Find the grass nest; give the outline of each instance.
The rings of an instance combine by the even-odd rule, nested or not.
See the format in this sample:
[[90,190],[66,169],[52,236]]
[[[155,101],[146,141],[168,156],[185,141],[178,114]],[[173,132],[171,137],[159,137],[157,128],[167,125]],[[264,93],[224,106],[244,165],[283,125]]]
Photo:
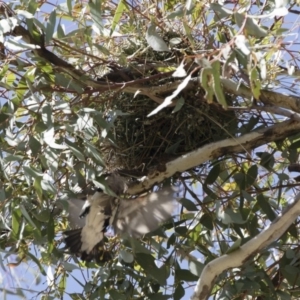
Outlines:
[[[206,144],[232,136],[236,130],[237,126],[237,120],[233,111],[225,111],[218,103],[208,104],[204,98],[204,93],[200,88],[196,91],[183,92],[178,96],[185,100],[184,104],[179,111],[172,113],[175,107],[168,107],[151,117],[146,116],[159,105],[145,96],[138,96],[134,98],[132,95],[124,94],[114,98],[111,104],[113,109],[121,110],[124,113],[115,120],[113,132],[116,146],[111,145],[105,148],[107,165],[111,169],[138,170],[142,174],[161,163],[165,163],[179,156],[196,149]],[[229,95],[226,100],[231,104],[232,100]]]
[[[169,107],[165,108],[153,116],[147,117],[148,114],[156,108],[158,104],[146,96],[138,95],[135,98],[132,94],[122,93],[117,93],[110,97],[109,106],[104,109],[120,110],[124,113],[115,120],[113,131],[115,145],[110,144],[103,147],[102,152],[106,157],[107,165],[109,169],[139,170],[139,175],[145,174],[152,168],[159,164],[168,162],[179,156],[194,150],[206,144],[232,136],[237,129],[237,119],[233,111],[225,111],[215,100],[213,104],[208,104],[204,96],[205,92],[197,83],[193,89],[184,89],[177,97],[174,101],[183,100],[185,104],[177,111],[173,113],[174,107]],[[167,62],[176,65],[184,58],[183,54],[179,51],[171,53],[157,52],[150,49],[146,53],[144,52],[141,57],[136,57],[137,61],[141,61],[145,64],[153,62]],[[231,105],[235,100],[230,95],[226,95],[227,104]],[[184,44],[178,46],[178,48],[182,47],[187,53],[188,45]],[[126,56],[136,51],[136,48],[127,50]],[[161,82],[151,82],[151,87],[163,83]],[[176,80],[173,78],[167,78],[165,83]],[[166,95],[158,95],[162,98],[169,96],[171,92]],[[110,81],[115,81],[115,77],[107,78]],[[149,74],[140,75],[145,79]]]

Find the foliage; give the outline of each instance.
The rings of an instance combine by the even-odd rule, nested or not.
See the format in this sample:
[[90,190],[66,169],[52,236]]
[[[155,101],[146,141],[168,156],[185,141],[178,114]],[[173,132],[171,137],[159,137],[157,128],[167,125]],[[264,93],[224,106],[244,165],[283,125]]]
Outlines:
[[[223,5],[206,1],[131,2],[122,0],[117,3],[109,1],[24,1],[7,3],[0,1],[0,53],[1,57],[0,82],[0,164],[1,246],[2,269],[35,267],[38,274],[37,287],[45,299],[63,298],[67,294],[73,299],[188,299],[205,265],[217,257],[234,251],[266,228],[287,205],[298,189],[297,178],[293,178],[287,170],[298,171],[299,111],[298,87],[293,81],[299,74],[290,61],[297,66],[299,58],[294,38],[298,30],[295,15],[300,14],[295,3],[287,7],[280,1],[252,2],[232,1]],[[182,188],[175,219],[139,240],[129,237],[107,237],[113,259],[99,266],[94,263],[86,265],[64,253],[61,232],[69,227],[64,210],[67,198],[83,189],[88,183],[101,184],[104,174],[117,170],[131,180],[130,194],[143,192],[139,179],[145,176],[160,186],[165,177]],[[262,251],[254,254],[239,268],[229,269],[218,276],[211,293],[216,299],[299,299],[299,267],[298,224],[297,219],[285,234]],[[228,146],[227,141],[263,131],[263,137],[241,143],[240,147]],[[176,163],[198,150],[200,159],[184,169],[176,169]],[[218,141],[221,148],[211,152],[207,161],[201,161],[202,152]],[[26,291],[22,285],[18,290],[2,289],[7,292],[39,295],[34,289]],[[47,287],[41,291],[39,280],[47,277]],[[163,174],[173,163],[175,171],[168,177]],[[77,293],[71,285],[75,283]]]

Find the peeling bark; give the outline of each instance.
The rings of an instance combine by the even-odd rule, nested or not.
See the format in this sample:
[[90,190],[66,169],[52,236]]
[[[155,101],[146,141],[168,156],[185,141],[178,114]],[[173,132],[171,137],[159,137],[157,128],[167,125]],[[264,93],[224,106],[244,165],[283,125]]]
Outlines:
[[227,139],[209,144],[202,147],[179,157],[165,164],[165,169],[162,173],[157,169],[153,170],[148,176],[143,177],[139,183],[131,186],[128,191],[131,194],[136,194],[150,188],[155,184],[162,182],[164,179],[169,178],[177,172],[183,172],[196,167],[204,163],[209,160],[217,158],[224,155],[232,154],[249,151],[267,143],[277,141],[300,132],[300,122],[288,120],[264,129],[259,129],[252,132],[236,138]]
[[209,299],[216,278],[223,272],[230,268],[234,268],[242,266],[249,258],[268,246],[281,237],[292,224],[300,214],[300,193],[295,198],[294,203],[287,207],[283,214],[277,217],[268,228],[264,230],[256,236],[236,250],[231,253],[227,254],[215,259],[207,264],[203,270],[201,275],[194,290],[194,294],[192,295],[191,300],[202,300]]

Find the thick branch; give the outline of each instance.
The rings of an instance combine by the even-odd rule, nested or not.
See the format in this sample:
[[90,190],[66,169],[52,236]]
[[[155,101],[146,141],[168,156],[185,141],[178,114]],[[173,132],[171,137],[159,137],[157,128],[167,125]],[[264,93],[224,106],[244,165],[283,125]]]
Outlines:
[[220,274],[228,269],[242,266],[246,260],[271,244],[282,236],[300,214],[300,194],[298,194],[295,199],[294,203],[288,207],[284,213],[273,221],[271,225],[257,236],[246,243],[234,252],[222,256],[212,261],[206,265],[198,281],[191,299],[194,300],[203,300],[208,299],[216,279]]
[[[286,95],[267,90],[262,90],[261,93],[260,99],[263,103],[267,105],[271,105],[284,108],[300,113],[300,97]],[[250,99],[253,97],[251,89],[243,85],[239,85],[232,80],[225,78],[221,78],[222,82],[225,92]]]
[[294,134],[299,133],[300,127],[300,122],[289,120],[277,124],[268,128],[260,129],[236,138],[227,139],[209,144],[179,157],[163,165],[159,165],[156,169],[146,176],[141,179],[141,182],[130,187],[128,192],[132,194],[136,194],[149,188],[158,183],[162,182],[164,179],[172,177],[177,172],[181,173],[198,166],[209,160],[225,155],[248,151],[267,143],[283,139]]

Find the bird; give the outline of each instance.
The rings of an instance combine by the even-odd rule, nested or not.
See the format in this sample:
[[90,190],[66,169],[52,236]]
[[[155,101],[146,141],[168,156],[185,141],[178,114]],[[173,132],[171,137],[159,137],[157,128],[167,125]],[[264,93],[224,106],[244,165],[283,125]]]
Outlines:
[[158,228],[160,224],[170,218],[174,210],[174,197],[175,189],[171,187],[164,188],[156,192],[153,192],[134,199],[124,199],[119,196],[126,191],[127,186],[122,178],[119,175],[113,174],[107,180],[107,186],[114,192],[115,196],[106,194],[102,189],[97,189],[95,193],[87,197],[79,215],[80,221],[76,221],[74,214],[78,216],[79,211],[78,207],[82,201],[73,199],[69,201],[69,220],[76,228],[64,232],[66,248],[73,254],[88,262],[94,259],[98,262],[106,261],[112,258],[110,253],[104,249],[104,241],[105,233],[111,225],[116,235],[127,234],[137,238]]

